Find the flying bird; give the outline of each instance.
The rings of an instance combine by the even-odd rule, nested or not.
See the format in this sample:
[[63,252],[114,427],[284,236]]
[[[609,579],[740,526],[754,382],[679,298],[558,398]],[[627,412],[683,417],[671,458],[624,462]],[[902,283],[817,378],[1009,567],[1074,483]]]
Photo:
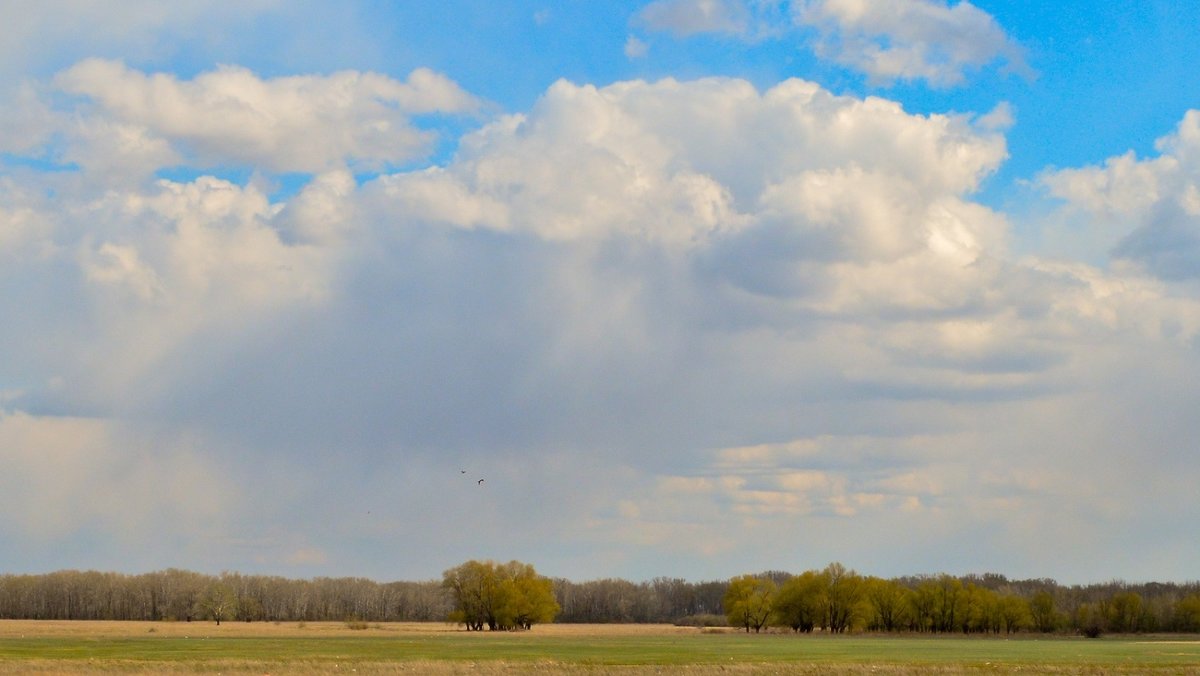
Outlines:
[[477,485],[481,485],[484,483],[484,479],[480,478],[477,482]]

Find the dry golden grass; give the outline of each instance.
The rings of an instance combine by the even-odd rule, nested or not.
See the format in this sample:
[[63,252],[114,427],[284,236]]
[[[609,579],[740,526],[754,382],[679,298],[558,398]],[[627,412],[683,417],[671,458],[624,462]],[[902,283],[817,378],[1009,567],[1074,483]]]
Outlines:
[[82,637],[105,638],[128,637],[152,634],[170,637],[200,636],[265,637],[343,635],[385,630],[410,632],[455,631],[455,626],[437,623],[369,624],[367,630],[352,630],[343,622],[283,622],[279,623],[261,622],[223,622],[219,625],[210,621],[180,622],[47,620],[0,620],[0,637]]
[[[130,654],[94,659],[45,659],[43,654],[29,655],[30,659],[0,660],[0,675],[69,676],[92,674],[130,674],[143,675],[219,674],[223,676],[312,676],[332,674],[363,676],[418,674],[433,676],[511,676],[519,674],[554,676],[569,674],[635,676],[670,674],[685,676],[761,676],[769,674],[791,675],[900,676],[997,673],[1048,674],[1059,676],[1126,675],[1152,673],[1158,676],[1200,675],[1200,663],[1126,666],[1111,662],[1043,664],[1009,662],[1007,666],[978,660],[946,663],[880,659],[868,663],[853,658],[821,656],[804,649],[799,659],[732,661],[720,664],[698,658],[697,664],[677,663],[622,665],[559,657],[559,661],[539,658],[512,660],[500,655],[492,660],[489,643],[475,643],[476,638],[502,638],[488,632],[466,632],[460,626],[442,623],[368,623],[366,629],[353,629],[344,622],[275,623],[149,622],[34,621],[0,621],[0,645],[7,639],[64,639],[69,643],[159,637],[166,639],[194,639],[381,638],[384,645],[407,636],[422,644],[421,635],[442,645],[447,639],[460,650],[473,646],[488,646],[467,651],[485,659],[471,658],[455,652],[450,659],[428,659],[415,655],[410,659],[389,660],[366,654],[332,658],[328,654],[310,659],[306,654],[280,655],[273,659],[244,653],[237,657],[208,653],[191,661],[176,658],[132,659]],[[539,625],[531,632],[511,635],[518,643],[534,637],[559,638],[576,645],[571,639],[616,639],[616,644],[642,644],[641,636],[658,645],[674,645],[723,646],[742,637],[718,637],[715,645],[699,635],[713,630],[665,625],[550,625]],[[778,637],[761,637],[763,649],[784,645]],[[807,647],[835,646],[842,642],[809,640]],[[683,641],[654,642],[659,637],[680,637]],[[1061,642],[1063,646],[1089,646],[1102,644]],[[1183,647],[1165,640],[1157,645]]]
[[[384,633],[390,635],[445,633],[457,633],[476,636],[487,636],[489,632],[468,632],[460,625],[430,622],[367,623],[367,629],[352,629],[344,622],[222,622],[219,626],[212,621],[182,622],[51,620],[0,620],[0,638],[76,637],[103,638],[130,637],[152,634],[169,637],[277,637],[360,636]],[[688,635],[699,633],[700,629],[662,624],[639,625],[627,624],[548,624],[536,626],[533,630],[539,636],[591,637]]]
[[[339,673],[367,676],[403,674],[502,676],[531,673],[552,676],[559,674],[626,674],[630,675],[676,673],[703,676],[720,673],[732,676],[768,673],[741,666],[663,671],[662,667],[571,666],[553,663],[464,662],[422,660],[401,662],[355,662],[344,670],[325,661],[293,662],[288,664],[248,662],[244,660],[212,660],[199,664],[154,662],[149,664],[114,660],[93,661],[86,664],[71,664],[55,660],[27,660],[18,662],[0,661],[0,675],[71,676],[82,674],[219,674],[223,676],[254,676],[271,675],[312,676]],[[467,632],[461,625],[428,622],[368,623],[366,629],[352,629],[344,622],[224,622],[218,625],[210,621],[194,622],[0,620],[0,641],[9,638],[117,639],[144,636],[171,638],[226,638],[397,637],[452,633],[462,637],[488,637],[490,632]],[[541,636],[585,637],[656,636],[699,633],[697,628],[668,625],[638,625],[616,624],[592,625],[538,625],[534,631]]]

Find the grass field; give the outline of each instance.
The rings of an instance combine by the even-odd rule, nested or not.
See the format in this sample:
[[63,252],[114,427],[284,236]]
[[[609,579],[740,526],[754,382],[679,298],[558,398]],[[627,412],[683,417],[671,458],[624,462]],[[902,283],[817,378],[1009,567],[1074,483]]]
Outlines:
[[730,631],[715,632],[661,625],[548,625],[517,633],[472,633],[445,624],[372,624],[356,630],[343,623],[254,624],[0,621],[0,674],[305,674],[516,674],[520,673],[659,674],[979,674],[1002,673],[1075,674],[1200,674],[1200,641],[1176,638],[1032,639],[937,637],[748,635]]

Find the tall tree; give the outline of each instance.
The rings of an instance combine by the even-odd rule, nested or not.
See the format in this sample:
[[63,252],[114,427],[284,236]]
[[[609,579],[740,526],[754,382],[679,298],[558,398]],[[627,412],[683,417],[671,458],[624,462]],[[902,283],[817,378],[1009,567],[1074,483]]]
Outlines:
[[863,592],[863,578],[852,570],[847,570],[842,564],[834,562],[828,565],[821,573],[825,580],[826,588],[826,614],[825,625],[832,633],[842,633],[851,628],[856,618]]
[[773,596],[776,589],[775,583],[769,579],[760,578],[752,575],[745,575],[731,580],[724,598],[724,606],[729,625],[745,627],[747,633],[752,629],[757,633],[766,625],[771,616]]
[[1192,594],[1182,599],[1175,604],[1173,620],[1173,625],[1177,631],[1195,632],[1200,630],[1200,595]]
[[875,630],[894,631],[906,625],[908,618],[907,597],[911,592],[902,585],[895,581],[871,577],[866,580],[864,586],[864,594],[868,601],[871,612],[870,627]]
[[963,583],[957,578],[948,574],[939,574],[934,582],[933,590],[934,600],[933,610],[934,630],[940,632],[948,632],[958,629],[957,620],[965,614],[965,599]]
[[1037,631],[1047,633],[1055,631],[1059,623],[1059,615],[1055,608],[1054,596],[1049,591],[1039,591],[1033,595],[1029,603],[1029,607],[1032,624]]
[[1029,605],[1024,599],[1014,595],[1004,595],[1000,601],[1000,615],[1005,633],[1011,634],[1030,625],[1032,621],[1030,616]]
[[560,609],[553,593],[553,585],[550,579],[539,576],[531,565],[513,561],[498,568],[501,576],[504,602],[499,610],[500,622],[510,628],[529,629],[536,623],[547,623],[552,621]]
[[774,625],[788,627],[797,632],[810,633],[824,619],[825,599],[825,578],[814,571],[807,571],[800,575],[790,578],[779,587],[772,605]]
[[230,617],[236,609],[237,603],[237,598],[230,586],[223,582],[217,581],[208,586],[197,601],[198,609],[219,625],[223,619]]

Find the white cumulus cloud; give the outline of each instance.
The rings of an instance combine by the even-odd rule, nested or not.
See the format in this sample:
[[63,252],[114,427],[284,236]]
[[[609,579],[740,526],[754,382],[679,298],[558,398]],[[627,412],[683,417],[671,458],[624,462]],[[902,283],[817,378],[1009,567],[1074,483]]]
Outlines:
[[819,35],[815,47],[818,55],[863,72],[877,82],[885,83],[897,80],[925,80],[935,86],[950,86],[962,83],[965,70],[982,67],[999,60],[1018,70],[1026,69],[1020,50],[991,15],[965,0],[952,4],[939,0],[897,0],[886,2],[867,0],[797,0],[793,5],[794,18],[799,24],[815,28]]
[[373,167],[403,163],[424,156],[436,137],[410,122],[413,115],[433,113],[467,113],[475,111],[480,103],[444,76],[425,69],[414,70],[405,81],[370,72],[342,71],[331,74],[264,79],[244,68],[226,66],[183,81],[170,74],[146,74],[111,60],[87,59],[59,74],[54,82],[63,91],[88,99],[98,112],[81,123],[81,142],[68,156],[86,167],[104,168],[105,164],[149,154],[142,162],[152,167],[179,163],[179,154],[193,156],[188,165],[246,164],[276,172],[319,172],[345,163]]
[[[371,186],[415,217],[465,227],[484,227],[505,231],[528,231],[552,239],[602,238],[617,235],[678,244],[696,244],[735,234],[758,223],[764,231],[774,224],[806,242],[800,258],[892,259],[931,246],[944,253],[974,251],[973,218],[954,233],[948,217],[923,213],[941,198],[968,192],[1006,157],[1003,137],[975,131],[964,118],[911,116],[890,101],[838,97],[806,81],[787,81],[763,93],[741,80],[710,79],[686,83],[674,81],[620,83],[603,88],[560,82],[552,87],[529,114],[504,118],[463,139],[456,162],[445,168],[388,177]],[[995,233],[983,235],[991,245],[998,241]]]
[[1169,281],[1200,279],[1200,111],[1192,110],[1186,113],[1174,132],[1156,141],[1157,156],[1140,160],[1131,152],[1107,159],[1103,165],[1050,171],[1040,176],[1040,183],[1050,194],[1065,202],[1063,220],[1050,235],[1084,250],[1102,248],[1118,261],[1127,262]]

